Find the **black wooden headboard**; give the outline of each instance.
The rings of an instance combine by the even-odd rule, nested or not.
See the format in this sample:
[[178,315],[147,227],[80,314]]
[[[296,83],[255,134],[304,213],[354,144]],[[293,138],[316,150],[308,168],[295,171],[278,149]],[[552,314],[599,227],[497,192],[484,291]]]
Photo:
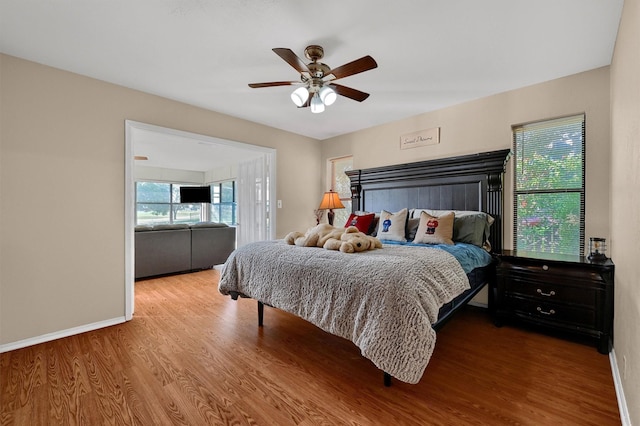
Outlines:
[[506,163],[510,156],[510,149],[404,164],[357,170],[346,172],[351,182],[353,212],[360,211],[379,212],[383,209],[393,212],[405,208],[423,208],[443,210],[466,210],[483,211],[494,217],[495,221],[491,228],[490,244],[495,252],[502,248],[502,218],[503,206],[502,183]]

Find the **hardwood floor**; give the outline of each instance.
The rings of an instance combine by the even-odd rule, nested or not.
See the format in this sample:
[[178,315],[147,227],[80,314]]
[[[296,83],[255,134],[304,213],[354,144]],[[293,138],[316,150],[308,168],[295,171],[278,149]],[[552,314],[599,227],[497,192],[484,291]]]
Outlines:
[[412,386],[396,380],[389,389],[382,386],[382,373],[350,342],[328,334],[291,314],[265,307],[265,327],[257,327],[256,301],[248,300],[233,301],[217,292],[218,272],[212,270],[136,283],[136,314],[131,322],[2,354],[0,358],[0,424],[5,425],[60,425],[64,424],[167,425],[245,424],[260,425],[409,425],[456,424],[495,425],[612,425],[620,422],[608,357],[598,353],[595,348],[508,326],[495,328],[482,310],[467,309],[457,314],[439,333],[436,349],[420,383]]

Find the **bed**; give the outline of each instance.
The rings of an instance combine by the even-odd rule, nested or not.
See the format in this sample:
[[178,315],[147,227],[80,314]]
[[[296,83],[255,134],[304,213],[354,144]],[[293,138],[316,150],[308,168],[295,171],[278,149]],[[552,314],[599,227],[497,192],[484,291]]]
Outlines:
[[[219,285],[219,291],[235,300],[239,298],[252,298],[258,301],[258,324],[262,327],[264,305],[281,309],[298,316],[333,334],[349,339],[360,348],[362,354],[384,372],[384,384],[390,386],[391,376],[408,383],[417,383],[422,376],[435,345],[435,334],[458,309],[468,303],[494,276],[494,263],[486,251],[472,245],[457,242],[450,250],[400,240],[396,241],[383,240],[383,248],[354,254],[290,245],[281,240],[252,243],[236,250],[225,263]],[[489,152],[392,166],[349,171],[347,175],[351,182],[353,213],[362,215],[368,212],[400,212],[406,209],[407,218],[402,228],[405,233],[410,217],[424,226],[424,213],[452,212],[479,212],[489,216],[493,222],[485,241],[494,251],[502,249],[502,178],[510,150]],[[473,257],[485,253],[483,266],[460,262],[453,251],[468,245]]]

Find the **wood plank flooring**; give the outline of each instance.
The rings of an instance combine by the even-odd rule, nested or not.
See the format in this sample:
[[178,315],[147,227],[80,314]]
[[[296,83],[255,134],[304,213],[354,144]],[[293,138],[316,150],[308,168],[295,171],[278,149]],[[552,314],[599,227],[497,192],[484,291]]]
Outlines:
[[248,299],[233,301],[217,292],[218,272],[214,270],[136,282],[136,311],[132,322],[0,354],[0,424],[5,425],[404,425],[617,425],[620,421],[608,357],[598,353],[595,348],[514,327],[495,328],[482,310],[468,308],[458,314],[439,332],[436,349],[419,385],[408,385],[395,379],[392,388],[382,386],[382,373],[349,341],[335,337],[292,315],[266,307],[264,328],[257,327],[256,302]]

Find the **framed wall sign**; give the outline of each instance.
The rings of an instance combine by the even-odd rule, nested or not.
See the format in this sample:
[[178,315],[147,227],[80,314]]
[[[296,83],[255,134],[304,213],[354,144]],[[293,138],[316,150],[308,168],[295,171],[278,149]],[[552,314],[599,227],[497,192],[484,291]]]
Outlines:
[[434,145],[439,143],[439,134],[440,130],[439,126],[434,128],[428,129],[415,132],[403,135],[400,138],[400,149],[406,149],[413,148],[430,145]]

